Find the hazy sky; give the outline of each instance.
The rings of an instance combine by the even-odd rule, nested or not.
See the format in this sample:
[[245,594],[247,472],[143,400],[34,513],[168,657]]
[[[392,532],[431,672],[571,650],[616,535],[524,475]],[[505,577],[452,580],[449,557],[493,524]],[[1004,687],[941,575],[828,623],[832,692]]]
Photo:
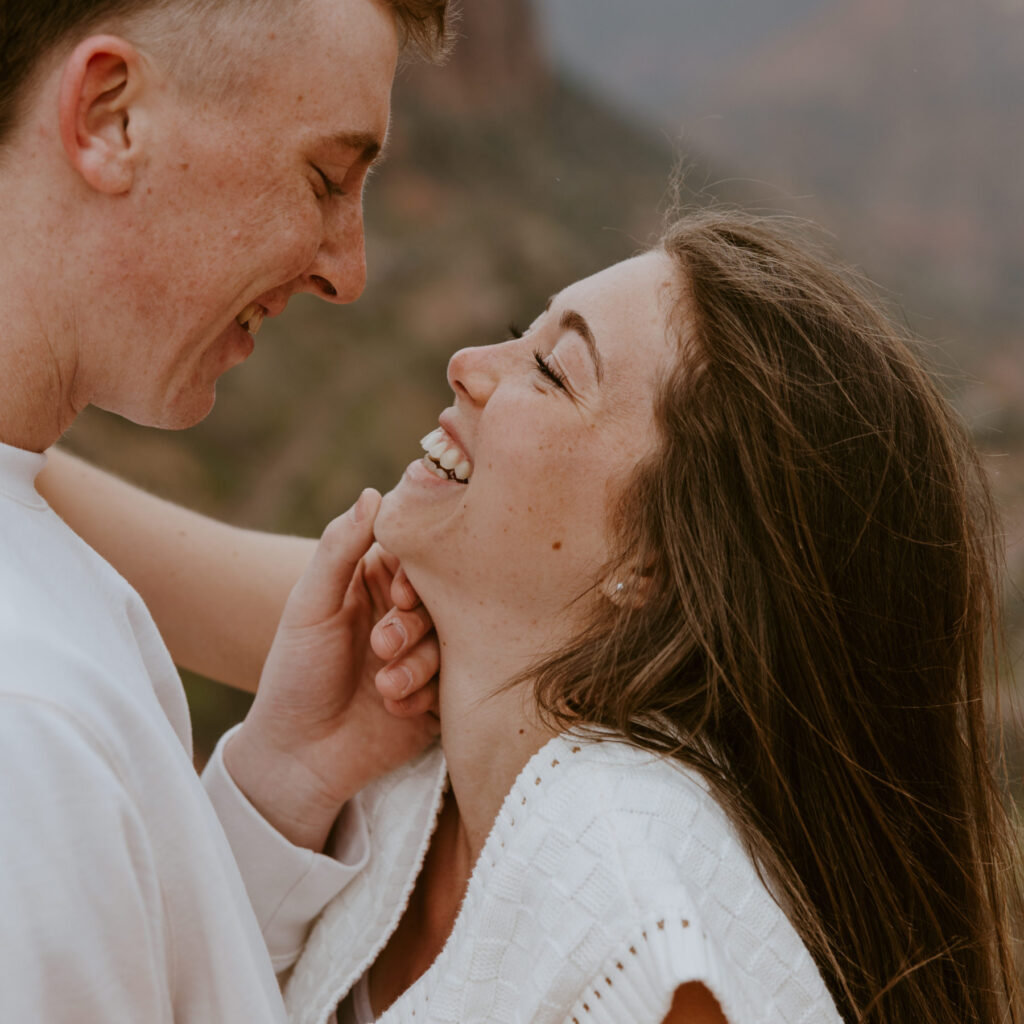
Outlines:
[[733,60],[746,48],[790,26],[795,21],[833,6],[838,0],[629,0],[535,0],[552,52],[565,66],[626,104],[645,110],[661,122],[693,106],[693,93],[704,81],[714,78],[717,64]]

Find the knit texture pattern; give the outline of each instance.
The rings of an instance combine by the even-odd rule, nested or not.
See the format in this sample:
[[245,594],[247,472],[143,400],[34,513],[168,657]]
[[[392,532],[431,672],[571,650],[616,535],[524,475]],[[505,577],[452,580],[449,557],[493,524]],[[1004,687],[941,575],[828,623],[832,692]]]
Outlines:
[[[840,1018],[811,958],[786,917],[765,888],[724,813],[698,775],[669,760],[609,738],[599,740],[568,733],[549,741],[527,764],[507,796],[479,858],[448,942],[428,971],[378,1019],[383,1022],[658,1022],[666,1015],[677,985],[700,980],[715,994],[731,1024],[838,1024]],[[446,776],[442,754],[432,751],[367,788],[360,798],[370,823],[371,859],[368,868],[329,905],[314,928],[284,994],[290,1017],[297,1024],[325,1024],[346,992],[376,958],[399,921],[423,861],[442,798]]]

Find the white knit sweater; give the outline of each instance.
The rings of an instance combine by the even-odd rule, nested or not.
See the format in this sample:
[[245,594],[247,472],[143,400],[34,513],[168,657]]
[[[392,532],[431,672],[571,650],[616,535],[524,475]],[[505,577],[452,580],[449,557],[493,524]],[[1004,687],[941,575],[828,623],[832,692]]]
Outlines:
[[[527,764],[507,796],[476,865],[449,940],[433,964],[378,1020],[389,1022],[661,1022],[678,984],[700,980],[715,994],[731,1024],[838,1024],[840,1018],[811,958],[787,918],[765,888],[724,813],[698,775],[669,760],[635,749],[616,739],[589,740],[570,733],[549,741]],[[359,797],[369,822],[372,851],[369,867],[329,905],[314,928],[284,994],[294,1024],[325,1024],[341,999],[378,956],[402,917],[430,841],[445,787],[446,767],[440,751],[433,748],[414,762],[369,786]]]

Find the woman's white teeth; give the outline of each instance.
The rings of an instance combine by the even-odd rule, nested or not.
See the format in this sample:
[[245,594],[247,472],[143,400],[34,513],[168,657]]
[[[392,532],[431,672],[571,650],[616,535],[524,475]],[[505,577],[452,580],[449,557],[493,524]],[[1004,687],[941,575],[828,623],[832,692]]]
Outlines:
[[236,322],[255,336],[259,330],[266,312],[260,304],[252,303],[243,310],[236,318]]
[[443,429],[439,427],[423,438],[420,443],[427,455],[427,464],[432,467],[439,476],[449,479],[456,479],[464,483],[468,481],[472,471],[472,465],[465,455],[452,441]]

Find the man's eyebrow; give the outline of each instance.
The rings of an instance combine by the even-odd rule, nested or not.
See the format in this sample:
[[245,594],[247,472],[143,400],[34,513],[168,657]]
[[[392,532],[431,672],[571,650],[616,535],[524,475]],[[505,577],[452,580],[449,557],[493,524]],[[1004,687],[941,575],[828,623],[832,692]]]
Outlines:
[[365,131],[343,131],[330,136],[325,140],[328,145],[358,151],[363,162],[370,164],[383,158],[387,148],[388,135],[382,140],[376,133]]
[[602,361],[594,338],[588,323],[580,313],[574,310],[565,310],[560,320],[560,327],[564,330],[572,331],[580,335],[584,341],[594,364],[598,383],[602,382],[603,372]]

